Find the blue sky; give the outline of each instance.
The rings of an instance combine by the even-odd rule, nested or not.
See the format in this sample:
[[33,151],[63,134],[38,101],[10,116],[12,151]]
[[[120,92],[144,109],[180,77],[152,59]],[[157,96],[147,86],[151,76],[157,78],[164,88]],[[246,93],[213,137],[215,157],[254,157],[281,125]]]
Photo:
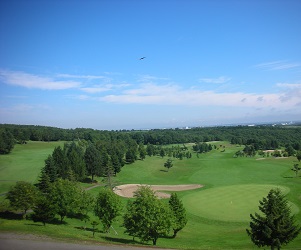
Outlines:
[[282,120],[301,120],[301,0],[254,0],[250,1],[228,0],[102,0],[96,1],[61,0],[11,0],[0,2],[0,123],[46,125],[67,128],[81,127],[99,129],[134,129],[214,125],[234,123],[272,122]]

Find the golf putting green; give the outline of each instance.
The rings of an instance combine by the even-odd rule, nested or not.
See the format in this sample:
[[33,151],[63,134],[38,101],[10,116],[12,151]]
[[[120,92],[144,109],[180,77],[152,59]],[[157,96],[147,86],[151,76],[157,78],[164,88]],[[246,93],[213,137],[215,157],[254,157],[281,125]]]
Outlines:
[[[272,185],[259,185],[256,184],[252,185],[236,185],[212,188],[203,190],[184,196],[182,200],[187,211],[195,215],[215,220],[234,222],[241,222],[250,221],[250,214],[252,213],[259,212],[258,205],[259,207],[259,201],[266,197],[271,189],[279,188],[283,194],[287,194],[289,191],[288,187]],[[297,213],[299,208],[295,204],[291,203],[292,212]]]

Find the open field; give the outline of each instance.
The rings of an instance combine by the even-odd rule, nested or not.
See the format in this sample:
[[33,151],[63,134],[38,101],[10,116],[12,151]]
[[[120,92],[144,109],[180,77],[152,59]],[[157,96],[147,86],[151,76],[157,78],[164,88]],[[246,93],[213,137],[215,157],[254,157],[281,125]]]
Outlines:
[[[167,185],[200,184],[202,188],[182,191],[178,191],[178,195],[182,200],[187,211],[188,219],[188,224],[178,235],[176,239],[163,238],[158,240],[158,247],[189,249],[258,249],[251,242],[246,233],[246,229],[249,224],[249,214],[258,212],[258,201],[268,194],[270,188],[278,187],[287,195],[298,223],[301,224],[301,177],[295,178],[291,168],[296,161],[295,157],[280,159],[269,158],[259,161],[255,158],[233,158],[233,153],[242,148],[223,142],[218,142],[216,144],[225,146],[225,151],[217,149],[205,154],[199,155],[198,159],[195,153],[191,159],[173,160],[173,166],[167,173],[163,166],[168,157],[148,157],[142,161],[138,160],[134,164],[126,165],[114,180],[116,185],[131,184]],[[2,231],[12,231],[29,232],[72,241],[102,241],[125,244],[139,244],[131,240],[133,239],[123,233],[122,219],[120,216],[113,226],[115,230],[108,234],[98,233],[94,240],[90,231],[79,230],[85,223],[74,219],[67,219],[64,225],[49,224],[45,227],[31,221],[25,221],[0,219],[0,227]],[[40,155],[40,161],[43,156],[42,151],[38,154],[33,150],[28,150],[26,154],[20,149],[16,148],[13,152],[10,164],[11,169],[7,172],[6,168],[0,170],[1,180],[6,172],[20,180],[22,176],[18,171],[20,165],[14,164],[14,160],[23,155],[23,161],[26,162],[25,155],[30,159],[35,159],[35,155]],[[40,169],[33,163],[24,163],[32,174],[32,181],[35,181]],[[282,249],[301,249],[301,236],[300,236]],[[96,195],[100,186],[88,191]],[[128,198],[122,198],[123,204],[127,202]],[[4,161],[1,155],[0,160],[2,165]],[[40,144],[36,149],[43,148]]]

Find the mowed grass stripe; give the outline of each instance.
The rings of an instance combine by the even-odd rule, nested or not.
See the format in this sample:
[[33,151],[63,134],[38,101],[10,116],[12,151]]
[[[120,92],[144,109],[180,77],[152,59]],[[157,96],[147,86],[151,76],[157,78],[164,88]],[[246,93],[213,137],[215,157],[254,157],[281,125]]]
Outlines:
[[[282,186],[249,184],[247,185],[235,185],[213,188],[203,190],[184,196],[183,199],[184,204],[188,211],[192,214],[210,219],[232,222],[244,222],[250,220],[249,214],[252,213],[259,212],[258,208],[259,202],[264,196],[265,198],[271,188],[279,188],[285,194],[289,192],[289,188]],[[293,212],[298,212],[298,207],[291,203]]]

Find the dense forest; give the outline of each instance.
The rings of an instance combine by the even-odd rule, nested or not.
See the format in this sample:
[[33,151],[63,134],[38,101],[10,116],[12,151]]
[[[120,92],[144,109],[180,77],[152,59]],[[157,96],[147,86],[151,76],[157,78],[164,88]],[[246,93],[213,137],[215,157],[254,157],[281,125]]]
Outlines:
[[[229,141],[234,144],[247,145],[253,145],[258,149],[274,149],[290,145],[296,150],[301,150],[301,126],[270,126],[266,125],[258,126],[233,126],[229,127],[225,126],[217,127],[199,127],[188,129],[169,129],[137,130],[119,130],[113,131],[101,130],[97,130],[86,128],[64,129],[53,127],[26,125],[22,125],[0,124],[1,148],[1,153],[5,153],[1,142],[14,140],[14,143],[25,143],[30,140],[35,141],[68,141],[83,140],[94,143],[101,141],[109,143],[116,141],[121,141],[128,143],[133,140],[138,144],[166,145],[170,144],[193,143],[216,141]],[[9,149],[13,146],[9,144]]]

